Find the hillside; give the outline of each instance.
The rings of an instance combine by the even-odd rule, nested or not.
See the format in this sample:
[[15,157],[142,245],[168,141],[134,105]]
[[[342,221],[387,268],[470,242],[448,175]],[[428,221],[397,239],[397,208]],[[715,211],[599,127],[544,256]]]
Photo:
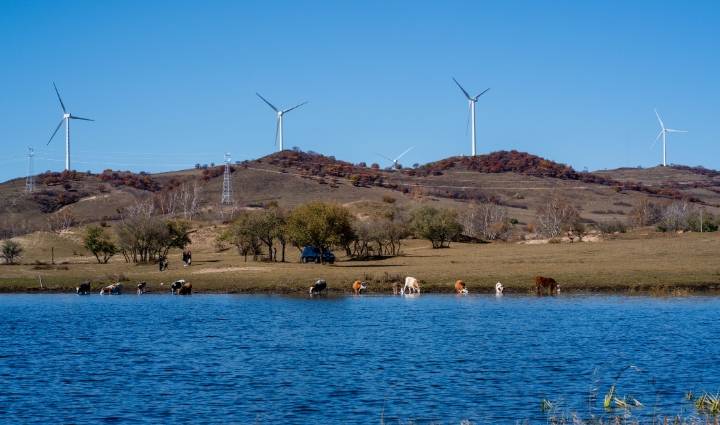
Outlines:
[[[630,209],[643,199],[669,200],[686,199],[703,205],[712,212],[717,212],[720,205],[720,171],[677,166],[663,168],[606,170],[590,173],[576,171],[571,167],[523,152],[503,151],[475,157],[451,157],[412,169],[386,170],[364,164],[354,164],[312,152],[285,151],[232,165],[233,195],[238,208],[260,206],[273,202],[289,208],[311,200],[340,202],[344,204],[393,198],[401,206],[411,208],[419,204],[430,203],[462,209],[467,202],[475,200],[489,201],[507,206],[510,216],[524,223],[532,222],[537,208],[549,193],[561,194],[573,202],[585,220],[599,222],[625,218]],[[24,179],[16,179],[0,184],[0,237],[48,229],[48,219],[68,212],[79,223],[116,220],[120,211],[141,199],[155,199],[158,208],[177,207],[179,195],[197,193],[198,218],[210,221],[221,220],[219,201],[221,196],[223,167],[154,174],[144,174],[107,170],[99,174],[79,173],[45,173],[38,176],[35,194],[24,194]]]

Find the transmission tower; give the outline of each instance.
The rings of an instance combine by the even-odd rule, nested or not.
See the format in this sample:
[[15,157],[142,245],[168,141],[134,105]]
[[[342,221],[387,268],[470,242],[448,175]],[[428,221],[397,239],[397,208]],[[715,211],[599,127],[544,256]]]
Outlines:
[[28,172],[26,178],[26,192],[31,193],[34,191],[34,150],[32,147],[28,147]]
[[230,174],[230,154],[226,152],[225,157],[225,166],[224,175],[222,196],[221,200],[221,204],[228,205],[232,205],[232,194]]

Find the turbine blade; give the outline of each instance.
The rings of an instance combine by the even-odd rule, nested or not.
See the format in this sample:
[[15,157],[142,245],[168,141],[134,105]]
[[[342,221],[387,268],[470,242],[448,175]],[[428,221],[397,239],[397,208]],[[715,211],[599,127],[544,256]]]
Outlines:
[[486,92],[490,90],[490,88],[489,88],[485,90],[479,94],[474,98],[474,101],[477,101],[479,97],[480,97],[486,93]]
[[262,100],[270,107],[276,112],[280,112],[277,108],[266,99],[256,92],[256,95]]
[[72,119],[76,119],[90,121],[96,121],[93,119],[85,118],[72,115],[68,118]]
[[655,146],[662,135],[664,130],[661,130],[658,134],[654,140],[651,145],[651,149],[655,147]]
[[460,89],[464,94],[467,98],[469,100],[473,100],[473,99],[469,94],[460,84],[453,76],[452,78],[453,80]]
[[414,146],[409,148],[399,155],[394,161],[398,161],[400,159],[409,152],[413,149],[414,149]]
[[394,162],[393,159],[390,158],[382,154],[378,153],[375,154],[377,155],[385,159],[386,159],[392,163]]
[[309,102],[305,101],[295,106],[282,111],[283,115],[285,113],[287,113],[308,103]]
[[664,126],[664,124],[657,110],[658,109],[655,109],[655,113],[660,124],[662,129],[666,128]]
[[57,133],[64,122],[64,117],[57,126],[53,133],[52,134],[46,145],[50,145],[49,144]]
[[53,86],[54,88],[60,104],[63,111],[63,113],[67,113],[66,110],[66,108],[62,100],[58,90],[54,82],[53,81]]
[[666,130],[667,132],[678,133],[687,133],[688,131],[683,130],[667,129]]

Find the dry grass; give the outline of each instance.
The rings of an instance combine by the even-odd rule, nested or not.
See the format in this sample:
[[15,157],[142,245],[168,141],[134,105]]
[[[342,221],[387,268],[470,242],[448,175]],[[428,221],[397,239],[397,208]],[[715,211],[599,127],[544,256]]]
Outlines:
[[[123,274],[130,281],[149,281],[150,290],[160,291],[159,283],[182,278],[192,282],[195,290],[218,292],[269,292],[286,293],[304,291],[318,278],[326,278],[332,292],[350,292],[350,284],[357,279],[368,280],[371,292],[390,292],[393,281],[412,275],[420,279],[423,292],[452,292],[455,280],[463,279],[471,292],[492,292],[496,281],[502,281],[508,293],[524,293],[530,291],[534,275],[551,276],[559,282],[563,293],[574,291],[605,292],[636,292],[675,296],[720,288],[720,265],[717,261],[717,254],[720,250],[720,239],[717,234],[660,234],[648,232],[622,235],[615,239],[593,243],[522,245],[512,243],[474,244],[452,244],[450,249],[432,250],[426,241],[411,240],[404,243],[404,256],[375,261],[338,261],[334,266],[297,263],[298,251],[293,248],[288,250],[289,263],[246,262],[232,249],[216,253],[206,241],[197,241],[193,247],[193,266],[182,268],[179,252],[171,254],[169,271],[159,272],[157,266],[126,264],[120,255],[106,265],[99,265],[83,251],[76,234],[60,235],[34,234],[25,238],[27,252],[22,265],[0,267],[0,291],[37,291],[41,278],[46,289],[61,291],[73,290],[79,281],[90,280],[99,286]],[[55,246],[55,266],[36,262],[50,263],[50,245]],[[216,230],[207,230],[208,237]]]

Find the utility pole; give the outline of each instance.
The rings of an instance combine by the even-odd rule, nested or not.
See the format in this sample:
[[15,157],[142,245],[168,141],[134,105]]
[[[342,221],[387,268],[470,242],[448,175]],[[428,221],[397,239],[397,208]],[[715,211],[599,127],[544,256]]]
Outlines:
[[230,174],[230,154],[226,152],[225,157],[225,165],[221,203],[223,205],[231,205],[233,201],[232,200],[232,194]]
[[34,150],[32,147],[28,147],[28,169],[25,188],[27,193],[32,193],[34,190],[34,163],[33,165],[34,159]]

